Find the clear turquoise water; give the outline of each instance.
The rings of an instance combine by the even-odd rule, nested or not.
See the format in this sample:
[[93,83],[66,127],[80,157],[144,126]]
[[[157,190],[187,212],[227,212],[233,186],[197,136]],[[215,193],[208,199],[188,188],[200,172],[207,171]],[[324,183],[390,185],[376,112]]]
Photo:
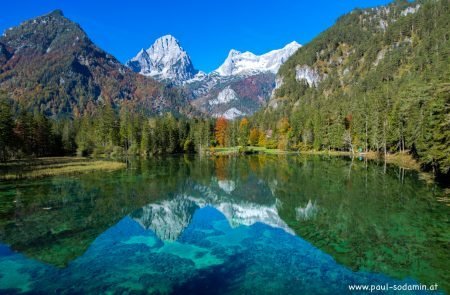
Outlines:
[[441,294],[448,291],[449,234],[448,227],[448,206],[437,201],[442,192],[436,185],[428,185],[412,172],[399,173],[398,168],[388,167],[385,174],[382,166],[344,159],[302,158],[294,156],[250,156],[252,157],[202,159],[181,157],[132,163],[129,170],[111,173],[96,173],[73,177],[58,177],[33,181],[0,183],[0,293],[55,293],[79,294],[120,293],[185,294],[348,294],[348,284],[439,284]]

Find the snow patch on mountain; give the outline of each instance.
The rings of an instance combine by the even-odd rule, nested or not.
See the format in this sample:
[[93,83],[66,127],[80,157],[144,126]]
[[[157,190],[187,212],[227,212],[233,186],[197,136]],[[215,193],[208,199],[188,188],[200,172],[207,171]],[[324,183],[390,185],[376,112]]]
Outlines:
[[220,118],[218,117],[222,117],[228,120],[233,120],[239,117],[245,116],[246,114],[246,113],[241,111],[238,109],[234,107],[231,108],[222,113],[219,113],[213,114],[213,117]]
[[214,105],[225,104],[238,99],[236,92],[228,86],[219,93],[216,99],[213,99],[208,102],[210,106]]
[[198,81],[204,81],[208,74],[202,71],[198,71],[193,78],[189,79],[184,82],[188,83],[192,83]]
[[302,46],[295,41],[288,44],[281,49],[273,50],[265,54],[257,55],[248,51],[242,53],[236,50],[232,49],[225,61],[219,68],[214,71],[221,76],[242,75],[246,75],[261,72],[269,72],[276,73],[281,65]]

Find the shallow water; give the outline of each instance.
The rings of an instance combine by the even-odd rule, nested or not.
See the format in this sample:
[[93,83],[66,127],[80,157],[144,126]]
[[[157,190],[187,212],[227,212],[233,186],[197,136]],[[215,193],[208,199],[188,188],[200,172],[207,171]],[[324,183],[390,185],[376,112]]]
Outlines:
[[449,208],[435,199],[443,194],[439,187],[422,182],[416,173],[391,167],[386,170],[376,164],[341,158],[257,155],[259,156],[203,158],[178,157],[130,162],[128,170],[109,173],[92,173],[78,176],[46,178],[42,180],[0,183],[0,293],[46,293],[54,291],[62,293],[94,293],[219,294],[346,294],[349,284],[439,284],[441,293],[449,292],[449,233],[448,224]]

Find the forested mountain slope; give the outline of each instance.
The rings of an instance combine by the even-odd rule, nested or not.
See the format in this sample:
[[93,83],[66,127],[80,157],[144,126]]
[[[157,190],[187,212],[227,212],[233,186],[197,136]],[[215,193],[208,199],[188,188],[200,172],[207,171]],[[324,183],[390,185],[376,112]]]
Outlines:
[[[445,175],[449,173],[450,161],[450,2],[446,0],[430,1],[397,1],[386,6],[363,10],[356,10],[340,18],[334,25],[298,51],[279,69],[277,80],[277,89],[269,104],[268,108],[256,115],[255,122],[261,129],[278,131],[277,139],[286,141],[288,145],[306,149],[323,149],[372,151],[387,152],[410,151],[426,167]],[[288,120],[290,130],[280,131],[280,123]]]
[[62,117],[79,116],[85,112],[93,113],[98,105],[110,104],[117,107],[124,101],[150,114],[171,110],[176,112],[184,103],[180,102],[180,96],[177,90],[169,88],[151,78],[144,77],[133,72],[123,65],[114,57],[97,47],[88,37],[79,25],[64,17],[61,11],[57,10],[51,13],[22,23],[18,26],[8,29],[0,38],[0,87],[14,102],[16,108],[43,113],[47,116]]

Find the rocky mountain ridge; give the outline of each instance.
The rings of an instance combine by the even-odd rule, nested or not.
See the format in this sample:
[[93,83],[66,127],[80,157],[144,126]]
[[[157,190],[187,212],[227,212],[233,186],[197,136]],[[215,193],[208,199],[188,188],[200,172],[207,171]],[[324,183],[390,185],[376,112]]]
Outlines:
[[197,110],[214,117],[222,116],[230,120],[239,117],[250,115],[263,106],[269,98],[275,85],[275,75],[279,68],[301,45],[294,41],[288,44],[281,49],[273,50],[265,54],[257,55],[247,51],[243,53],[232,49],[223,64],[217,69],[208,74],[195,69],[191,60],[186,51],[181,47],[180,42],[170,35],[166,35],[157,39],[150,48],[146,50],[142,49],[138,54],[126,63],[129,68],[138,73],[147,76],[182,87],[189,96],[191,103]]

